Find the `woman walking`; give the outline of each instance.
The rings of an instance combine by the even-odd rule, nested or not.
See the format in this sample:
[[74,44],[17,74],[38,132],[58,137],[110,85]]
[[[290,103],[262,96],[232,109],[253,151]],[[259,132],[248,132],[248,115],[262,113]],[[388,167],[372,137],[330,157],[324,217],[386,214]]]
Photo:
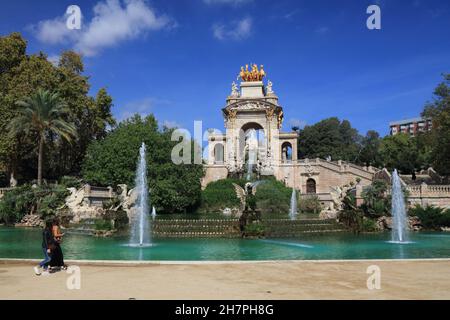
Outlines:
[[59,220],[60,219],[56,218],[53,220],[52,227],[52,234],[54,241],[54,249],[52,252],[51,258],[50,265],[51,268],[60,269],[65,269],[67,268],[65,264],[64,263],[63,253],[61,247],[62,238],[64,235],[60,230],[60,225]]
[[36,275],[41,275],[41,268],[46,274],[48,271],[48,266],[51,260],[52,247],[53,249],[54,247],[54,239],[52,233],[52,222],[48,221],[46,221],[44,229],[42,233],[42,249],[44,256],[44,260],[41,261],[38,266],[35,266],[34,269]]

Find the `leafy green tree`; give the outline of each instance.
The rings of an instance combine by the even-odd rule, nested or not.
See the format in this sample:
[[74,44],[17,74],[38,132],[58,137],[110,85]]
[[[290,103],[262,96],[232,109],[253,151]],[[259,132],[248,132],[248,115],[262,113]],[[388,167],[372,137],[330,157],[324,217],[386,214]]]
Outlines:
[[123,183],[133,187],[140,146],[143,142],[147,145],[148,181],[151,194],[150,201],[159,211],[173,213],[194,210],[200,201],[201,193],[200,179],[203,175],[202,165],[189,164],[175,165],[171,159],[172,148],[179,142],[171,141],[172,129],[158,130],[158,124],[153,115],[143,118],[136,115],[120,123],[103,140],[95,141],[89,146],[82,168],[85,180],[91,183],[105,186],[109,185],[113,186]]
[[450,177],[450,74],[444,74],[444,81],[438,85],[434,92],[434,100],[426,105],[422,114],[424,117],[431,118],[433,126],[430,134],[431,146],[431,160],[434,168],[442,175],[446,177]]
[[13,118],[8,127],[11,136],[15,137],[23,134],[27,135],[36,134],[38,141],[38,174],[37,181],[38,185],[42,185],[42,173],[44,145],[48,136],[54,134],[67,141],[71,141],[76,135],[76,130],[73,124],[68,122],[64,119],[68,112],[66,104],[62,102],[58,94],[48,92],[40,89],[33,95],[22,101],[16,102],[19,108],[17,117]]
[[367,166],[373,165],[371,166],[379,167],[382,163],[379,152],[381,141],[379,134],[376,131],[370,130],[362,140],[361,150],[358,158],[358,162]]
[[393,136],[387,136],[382,139],[380,146],[380,155],[382,159],[383,165],[385,167],[390,171],[396,169],[405,174],[414,172],[413,171],[422,166],[419,161],[419,153],[415,139],[410,137],[408,134],[400,133]]
[[94,97],[88,95],[90,89],[89,78],[83,74],[84,66],[80,55],[72,51],[62,52],[58,65],[51,64],[44,53],[26,55],[27,43],[18,32],[0,38],[0,170],[19,177],[22,182],[32,179],[37,168],[36,161],[37,150],[32,136],[22,136],[12,139],[7,135],[6,125],[19,114],[15,106],[16,101],[23,99],[34,93],[39,89],[47,90],[58,93],[67,105],[69,110],[67,120],[75,124],[77,135],[75,143],[70,144],[50,135],[48,141],[59,140],[52,147],[45,152],[47,165],[45,175],[54,179],[64,175],[76,175],[80,173],[82,160],[91,141],[104,138],[108,130],[116,124],[111,113],[112,99],[104,88],[100,89]]
[[388,191],[388,186],[386,182],[382,180],[375,180],[372,184],[365,189],[362,194],[364,201],[362,208],[365,214],[372,218],[381,216],[389,214],[391,207],[391,197],[386,195],[387,189]]
[[360,137],[356,129],[352,128],[350,122],[346,120],[341,121],[337,118],[333,117],[321,121],[311,126],[307,126],[299,132],[299,157],[302,158],[306,157],[311,158],[319,157],[324,158],[330,156],[335,160],[339,159],[349,161],[354,161],[357,159],[360,147]]
[[17,76],[19,67],[26,58],[26,51],[27,43],[19,33],[14,33],[5,37],[0,37],[0,170],[14,175],[16,170],[16,166],[18,155],[17,148],[17,141],[8,136],[6,127],[11,120],[16,114],[13,107],[17,100],[10,85],[11,81]]

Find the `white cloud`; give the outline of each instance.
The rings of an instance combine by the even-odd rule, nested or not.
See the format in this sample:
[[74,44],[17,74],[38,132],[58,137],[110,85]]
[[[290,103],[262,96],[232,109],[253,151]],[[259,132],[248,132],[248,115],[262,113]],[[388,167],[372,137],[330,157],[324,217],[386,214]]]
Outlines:
[[121,42],[133,39],[144,34],[148,31],[152,31],[171,28],[175,25],[174,21],[166,15],[157,15],[154,10],[143,0],[105,0],[96,4],[93,9],[93,18],[89,21],[84,21],[80,30],[69,30],[66,26],[64,17],[39,22],[34,28],[36,36],[41,42],[53,44],[72,42],[76,50],[87,56],[92,56],[97,54],[103,49],[114,46]]
[[47,57],[47,60],[55,66],[57,66],[59,64],[60,56],[58,55],[51,55]]
[[237,21],[234,21],[228,25],[222,24],[214,24],[212,28],[214,37],[220,40],[242,40],[249,37],[251,33],[252,29],[252,18],[247,17]]
[[222,4],[229,4],[235,6],[244,4],[252,2],[254,0],[203,0],[203,2],[209,5]]
[[76,36],[77,30],[71,30],[66,27],[66,17],[59,17],[54,19],[41,21],[36,25],[30,26],[31,31],[35,33],[38,40],[44,43],[53,44],[65,43],[72,39]]

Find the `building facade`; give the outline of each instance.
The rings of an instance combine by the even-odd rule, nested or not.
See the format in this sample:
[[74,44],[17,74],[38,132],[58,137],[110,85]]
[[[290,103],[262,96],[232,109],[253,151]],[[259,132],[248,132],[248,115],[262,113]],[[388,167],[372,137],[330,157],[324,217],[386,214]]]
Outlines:
[[415,137],[418,133],[430,131],[432,127],[432,122],[430,119],[426,119],[420,117],[398,121],[391,122],[389,123],[390,129],[390,135],[395,135],[399,133],[405,133]]

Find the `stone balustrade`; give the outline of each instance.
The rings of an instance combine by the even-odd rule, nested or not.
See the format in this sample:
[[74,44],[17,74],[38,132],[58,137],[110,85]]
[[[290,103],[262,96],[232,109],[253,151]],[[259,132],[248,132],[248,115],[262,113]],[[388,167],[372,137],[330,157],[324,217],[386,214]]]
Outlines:
[[[405,187],[408,193],[408,205],[413,206],[418,204],[422,206],[430,205],[445,208],[450,208],[450,185],[428,185],[424,183],[418,185],[408,185]],[[391,189],[387,189],[387,194],[391,194]]]
[[112,187],[100,187],[92,186],[88,184],[87,184],[83,186],[84,192],[84,197],[87,201],[88,204],[93,206],[100,207],[103,205],[103,201],[112,199],[112,198],[116,197],[116,193],[114,191]]

